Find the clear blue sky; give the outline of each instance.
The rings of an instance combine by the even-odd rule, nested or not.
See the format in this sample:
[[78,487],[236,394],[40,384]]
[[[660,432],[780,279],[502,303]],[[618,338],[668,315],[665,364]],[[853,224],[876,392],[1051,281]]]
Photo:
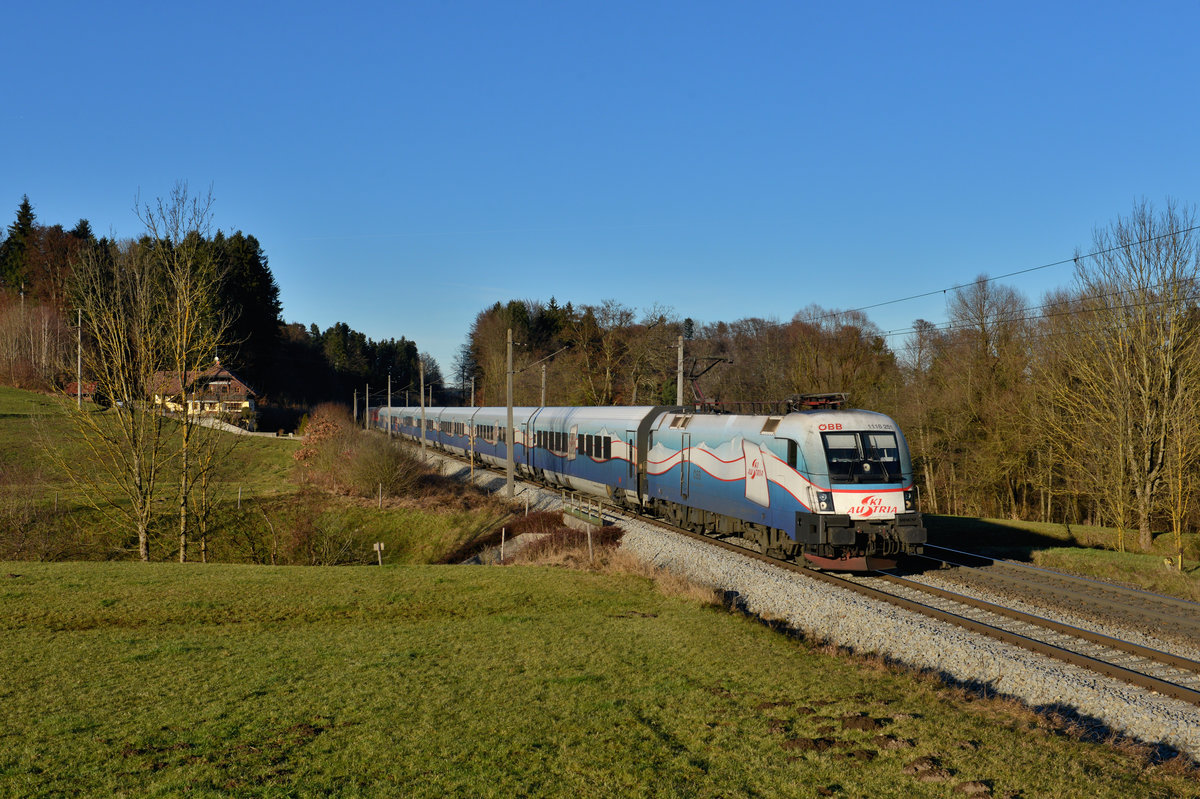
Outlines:
[[[86,216],[98,234],[137,235],[133,198],[165,195],[178,179],[215,196],[215,225],[254,234],[266,249],[289,322],[346,323],[376,339],[407,336],[448,370],[476,312],[498,300],[521,298],[595,303],[610,297],[640,309],[659,302],[701,322],[756,316],[785,320],[807,305],[849,309],[1067,258],[1137,198],[1200,203],[1198,4],[1129,3],[459,2],[380,3],[21,3],[5,10],[0,33],[0,220],[9,225],[22,195],[28,193],[41,222],[71,225]],[[941,296],[869,311],[882,330],[907,329],[915,318],[946,319]],[[1066,265],[1006,281],[1032,299],[1072,278]]]

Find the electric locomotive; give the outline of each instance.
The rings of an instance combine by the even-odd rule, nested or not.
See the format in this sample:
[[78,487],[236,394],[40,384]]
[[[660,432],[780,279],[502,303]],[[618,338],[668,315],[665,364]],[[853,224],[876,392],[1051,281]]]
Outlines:
[[[755,543],[765,554],[806,560],[819,568],[858,571],[894,566],[899,555],[920,553],[927,537],[917,505],[909,448],[899,427],[887,415],[863,410],[842,410],[837,402],[816,399],[797,411],[776,416],[698,413],[679,407],[514,407],[512,452],[517,473],[553,485],[603,497],[619,505],[658,515],[686,528],[718,537],[739,537]],[[371,408],[370,417],[376,426],[450,452],[496,466],[504,466],[509,452],[506,407],[438,408]]]

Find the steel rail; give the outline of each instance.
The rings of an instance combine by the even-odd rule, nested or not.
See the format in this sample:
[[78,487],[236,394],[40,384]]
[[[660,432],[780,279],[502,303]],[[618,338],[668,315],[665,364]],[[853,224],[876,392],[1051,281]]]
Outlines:
[[[926,544],[926,553],[919,557],[978,572],[987,576],[993,569],[1011,572],[1014,579],[1027,583],[1034,581],[1041,577],[1045,581],[1059,581],[1070,586],[1079,586],[1115,595],[1128,597],[1142,604],[1152,603],[1179,609],[1200,615],[1200,604],[1194,601],[1118,584],[1023,563],[940,546]],[[987,565],[975,565],[957,562],[927,554],[930,548],[985,561]],[[1075,596],[1091,597],[1085,590],[1068,589]],[[1147,608],[1152,613],[1174,619],[1168,612]]]
[[882,572],[876,578],[983,610],[1018,621],[1049,629],[1064,634],[1188,671],[1200,673],[1200,663],[1187,658],[1092,631],[968,596]]

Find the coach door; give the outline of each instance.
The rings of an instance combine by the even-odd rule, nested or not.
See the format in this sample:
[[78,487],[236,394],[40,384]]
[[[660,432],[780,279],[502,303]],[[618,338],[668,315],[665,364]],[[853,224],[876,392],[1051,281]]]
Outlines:
[[522,438],[524,445],[525,464],[527,471],[532,472],[534,464],[533,460],[535,447],[533,445],[533,439],[530,433],[530,425],[527,420],[521,424]]
[[680,491],[682,499],[687,499],[690,491],[690,460],[691,434],[687,433],[681,433],[681,440],[680,463],[681,469],[681,487]]
[[636,479],[636,436],[637,434],[635,430],[627,430],[626,435],[627,451],[626,449],[627,461],[627,475],[628,483],[627,488],[630,490],[637,490]]

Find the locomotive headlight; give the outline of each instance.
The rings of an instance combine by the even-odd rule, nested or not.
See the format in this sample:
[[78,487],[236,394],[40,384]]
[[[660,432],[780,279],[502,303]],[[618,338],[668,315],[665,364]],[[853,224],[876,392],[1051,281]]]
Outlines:
[[915,489],[909,489],[904,492],[904,502],[906,511],[910,511],[915,510],[916,504],[916,493]]
[[819,510],[824,511],[833,511],[833,506],[832,496],[831,492],[817,492],[817,502]]

